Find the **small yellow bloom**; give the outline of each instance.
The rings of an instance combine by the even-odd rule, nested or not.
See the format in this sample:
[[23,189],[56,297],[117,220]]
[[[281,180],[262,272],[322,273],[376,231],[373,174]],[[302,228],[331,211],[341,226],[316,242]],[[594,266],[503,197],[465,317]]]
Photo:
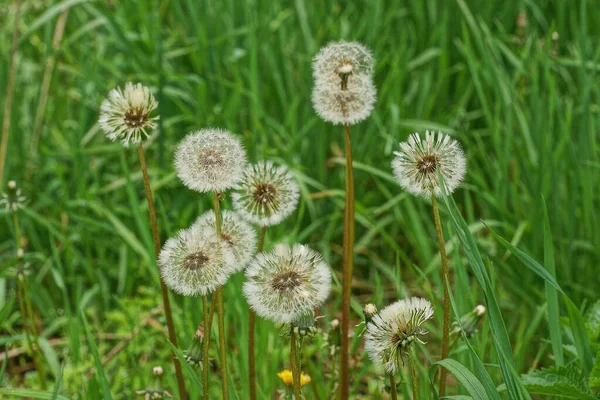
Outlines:
[[[293,384],[293,376],[292,371],[285,369],[287,370],[283,370],[277,374],[278,376],[286,386],[292,386]],[[301,373],[301,377],[300,382],[302,387],[311,382],[311,380],[312,380],[310,376],[303,373]]]

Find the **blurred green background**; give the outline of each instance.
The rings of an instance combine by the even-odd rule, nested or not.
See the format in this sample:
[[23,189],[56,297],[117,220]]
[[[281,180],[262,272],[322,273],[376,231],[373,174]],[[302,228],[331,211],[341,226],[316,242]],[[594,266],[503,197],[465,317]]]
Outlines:
[[[43,348],[49,368],[61,390],[74,398],[99,398],[100,380],[86,376],[95,369],[80,313],[84,311],[102,356],[161,302],[137,152],[107,141],[97,126],[100,103],[112,88],[133,80],[150,86],[159,102],[160,126],[147,143],[147,155],[163,241],[210,207],[210,199],[185,188],[176,177],[172,163],[174,146],[188,132],[206,126],[223,127],[241,135],[253,162],[266,158],[289,165],[302,185],[300,210],[267,235],[267,248],[278,242],[304,242],[322,253],[339,278],[343,220],[343,131],[318,119],[311,106],[311,59],[323,44],[340,39],[360,41],[374,51],[378,100],[371,118],[351,128],[355,161],[357,232],[354,296],[355,323],[360,323],[362,304],[372,301],[382,306],[406,295],[427,296],[440,310],[440,267],[430,202],[405,194],[392,178],[390,163],[398,144],[414,131],[441,130],[461,141],[468,158],[468,173],[454,197],[487,259],[495,290],[510,334],[519,374],[551,363],[543,282],[497,244],[481,220],[539,260],[543,260],[543,195],[547,201],[559,283],[581,309],[597,309],[600,253],[600,165],[598,148],[600,45],[600,15],[597,1],[562,1],[370,0],[347,2],[321,1],[229,1],[155,0],[141,1],[22,1],[15,81],[4,182],[14,178],[30,200],[20,214],[33,303],[48,345]],[[159,331],[164,321],[159,313],[104,370],[115,398],[129,398],[148,383],[152,366],[160,364],[167,369],[165,385],[175,392],[168,345]],[[246,304],[240,289],[244,277],[238,274],[225,289],[232,381],[241,399],[246,398]],[[282,386],[275,373],[288,366],[286,341],[271,323],[258,322],[259,398],[268,398]],[[451,227],[445,227],[453,270],[453,293],[462,314],[484,300],[464,261]],[[0,306],[4,305],[14,290],[15,241],[11,216],[2,213],[0,236]],[[7,0],[0,10],[0,111],[4,115],[16,5],[16,0]],[[200,299],[173,296],[180,346],[185,350],[201,317]],[[377,399],[382,382],[359,349],[354,360],[354,393]],[[307,351],[307,363],[320,398],[326,398],[330,359],[318,342]],[[35,374],[24,374],[27,359],[12,357],[2,385],[39,387]],[[20,348],[23,339],[17,312],[0,323],[0,348]],[[483,362],[494,364],[496,356],[485,323],[473,344]],[[437,360],[441,319],[441,311],[430,325],[431,341],[421,349],[428,364]],[[339,315],[341,285],[337,280],[322,325]],[[489,373],[501,384],[499,369],[491,367]],[[213,373],[215,399],[220,391]],[[426,380],[427,364],[420,370]]]

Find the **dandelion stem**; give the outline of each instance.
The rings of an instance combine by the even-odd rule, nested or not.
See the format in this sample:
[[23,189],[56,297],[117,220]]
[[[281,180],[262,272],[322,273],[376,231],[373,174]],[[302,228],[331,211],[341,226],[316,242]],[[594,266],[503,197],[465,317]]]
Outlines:
[[291,362],[294,399],[301,399],[301,374],[300,361],[298,356],[298,352],[296,340],[296,334],[291,331],[290,350]]
[[[256,377],[255,354],[255,319],[256,321],[255,312],[249,307],[248,342],[248,356],[249,378],[250,400],[256,400]],[[266,232],[266,226],[261,226],[257,253],[261,253],[263,250]]]
[[203,299],[203,305],[204,327],[205,330],[203,340],[202,380],[203,392],[203,400],[209,400],[209,391],[208,387],[209,377],[209,353],[210,331],[209,312],[208,301],[208,296],[204,294]]
[[419,400],[419,379],[416,368],[416,362],[414,356],[411,354],[409,354],[409,365],[411,377],[411,381],[413,397],[413,400]]
[[397,391],[395,378],[394,374],[390,373],[389,375],[390,387],[390,395],[392,400],[397,400]]
[[[222,399],[227,400],[228,398],[227,366],[227,365],[225,344],[226,345],[224,318],[224,295],[223,286],[221,286],[216,290],[218,321],[219,345],[219,350],[221,365],[221,371]],[[221,217],[219,193],[214,192],[214,199],[216,234],[219,241],[222,235],[221,230]]]
[[340,391],[341,399],[346,400],[349,396],[349,343],[350,309],[352,276],[354,252],[354,222],[355,218],[354,203],[354,182],[352,162],[352,153],[349,127],[347,123],[344,126],[346,167],[345,180],[345,202],[344,225],[343,248],[343,266],[342,289],[342,324],[341,329],[342,333],[341,342],[340,372],[341,378]]
[[[143,178],[150,219],[151,227],[156,255],[158,258],[161,247],[153,198],[147,168],[144,149],[140,143],[138,150]],[[169,341],[176,347],[178,346],[175,331],[170,302],[167,289],[159,273],[164,311],[167,324]],[[187,398],[185,383],[181,366],[177,358],[173,352],[173,361],[175,368],[180,398],[184,400]]]
[[[450,304],[449,293],[447,282],[449,282],[448,262],[443,234],[442,226],[440,220],[437,198],[433,195],[431,196],[438,243],[440,251],[442,270],[443,300],[443,328],[442,341],[441,358],[442,360],[448,357],[449,349],[449,326],[450,312],[449,308]],[[445,395],[446,387],[446,381],[447,373],[446,369],[442,368],[440,374],[439,397],[443,397]]]
[[21,6],[21,1],[17,0],[15,6],[16,7],[12,39],[12,44],[10,62],[10,67],[8,75],[8,82],[6,88],[6,93],[3,122],[2,135],[2,139],[0,145],[0,187],[2,187],[6,160],[6,156],[8,144],[12,102],[14,91],[14,80],[16,69],[16,56],[18,47],[19,27],[19,22]]

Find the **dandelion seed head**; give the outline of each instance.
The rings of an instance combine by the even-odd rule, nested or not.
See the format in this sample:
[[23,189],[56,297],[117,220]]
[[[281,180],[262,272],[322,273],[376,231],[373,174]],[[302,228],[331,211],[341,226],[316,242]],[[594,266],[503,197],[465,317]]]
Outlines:
[[426,197],[434,195],[439,197],[443,192],[438,180],[438,171],[442,177],[448,193],[452,193],[458,186],[463,179],[466,171],[466,159],[459,142],[440,132],[436,136],[435,132],[426,131],[424,140],[418,133],[411,134],[406,142],[400,143],[400,151],[394,152],[395,157],[391,164],[395,176],[400,185],[411,194]]
[[410,346],[416,342],[423,343],[420,338],[428,333],[421,326],[433,316],[433,309],[430,302],[422,298],[412,297],[412,298],[400,300],[385,308],[375,315],[367,325],[365,337],[365,348],[371,360],[388,373],[394,374],[402,361],[403,353],[407,352]]
[[0,207],[4,208],[5,212],[9,213],[13,213],[18,211],[19,209],[23,209],[26,201],[27,201],[27,197],[22,194],[22,190],[17,185],[16,181],[12,180],[7,183],[7,192],[1,194],[0,199]]
[[201,192],[207,192],[212,191],[221,192],[231,188],[240,180],[246,166],[246,153],[239,139],[229,131],[213,128],[207,128],[189,134],[179,143],[175,157],[175,165],[178,176],[188,188]]
[[277,224],[287,217],[296,209],[299,198],[299,188],[293,176],[285,166],[277,166],[270,161],[265,161],[246,167],[242,178],[235,188],[236,191],[232,194],[233,206],[246,220],[261,226],[271,226]]
[[[230,252],[233,256],[233,263],[227,266],[231,273],[239,272],[245,268],[256,252],[256,233],[254,228],[242,218],[240,214],[233,211],[226,210],[222,212],[221,238],[224,251]],[[214,211],[211,210],[205,213],[198,218],[193,226],[197,229],[208,232],[212,231],[216,237],[216,220]]]
[[120,140],[126,148],[131,144],[140,144],[142,140],[148,136],[148,130],[156,128],[155,121],[159,119],[159,116],[152,117],[151,113],[158,107],[158,103],[148,88],[140,83],[134,84],[130,82],[125,85],[124,91],[119,87],[111,90],[107,99],[105,99],[101,105],[101,110],[99,120],[99,125],[109,139],[113,141]]
[[304,315],[311,313],[323,303],[329,295],[331,284],[331,274],[329,266],[323,261],[321,255],[306,246],[297,244],[293,246],[279,244],[270,253],[260,253],[250,264],[246,270],[246,281],[243,288],[244,294],[253,310],[263,318],[280,323],[289,323]]
[[324,120],[330,122],[335,125],[342,124],[347,124],[352,125],[360,122],[366,119],[372,113],[376,99],[376,90],[371,80],[366,78],[354,78],[350,80],[353,82],[361,81],[361,83],[356,85],[351,85],[347,89],[343,89],[331,86],[321,86],[315,85],[312,94],[312,100],[316,113]]
[[318,115],[323,119],[334,124],[355,124],[367,118],[372,111],[376,100],[376,90],[372,80],[374,61],[370,51],[360,43],[343,41],[332,43],[321,49],[314,59],[313,64],[313,74],[315,82],[312,94],[313,105]]
[[172,290],[186,296],[204,295],[212,292],[225,283],[231,272],[231,267],[235,262],[235,256],[229,247],[224,245],[222,241],[216,240],[216,234],[210,229],[201,227],[196,224],[189,228],[181,231],[175,237],[168,240],[164,245],[158,259],[161,275],[166,285]]

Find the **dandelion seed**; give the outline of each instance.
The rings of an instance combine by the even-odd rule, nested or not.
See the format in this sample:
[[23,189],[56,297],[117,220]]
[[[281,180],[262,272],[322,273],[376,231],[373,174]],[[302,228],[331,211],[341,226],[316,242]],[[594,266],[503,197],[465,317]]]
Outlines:
[[293,176],[285,166],[277,166],[270,161],[264,161],[247,167],[241,180],[235,188],[236,192],[232,193],[233,207],[247,220],[261,226],[271,226],[277,224],[287,217],[296,209],[299,198],[299,188]]
[[239,139],[228,131],[214,128],[207,128],[189,134],[179,143],[175,157],[175,165],[178,176],[188,188],[201,192],[207,192],[212,191],[221,192],[231,188],[241,179],[246,165],[246,153]]
[[130,82],[126,84],[124,91],[119,87],[110,91],[108,98],[104,100],[101,106],[101,110],[99,122],[101,128],[109,139],[113,141],[120,140],[126,147],[132,144],[139,144],[148,134],[147,130],[155,128],[155,121],[159,119],[159,116],[151,117],[151,113],[157,108],[158,104],[148,87],[144,86],[140,83],[134,84]]
[[[233,264],[229,265],[231,273],[242,271],[253,257],[256,251],[256,233],[252,226],[245,222],[237,212],[225,210],[222,214],[221,239],[225,250],[231,252],[234,257]],[[197,229],[204,230],[208,232],[213,232],[216,236],[216,223],[215,212],[211,210],[205,213],[198,218],[194,224]]]
[[404,353],[406,353],[412,344],[416,342],[425,344],[420,338],[429,333],[420,326],[433,316],[433,309],[430,302],[421,298],[413,297],[408,299],[400,300],[385,308],[375,315],[367,325],[367,331],[365,337],[365,349],[368,353],[371,360],[390,374],[394,374],[398,369]]
[[[281,371],[277,375],[282,381],[285,385],[290,387],[293,386],[293,378],[292,371],[286,369]],[[307,374],[301,373],[300,383],[302,387],[306,385],[312,381],[311,377]]]
[[376,90],[372,80],[374,60],[368,49],[358,42],[340,42],[332,43],[321,49],[314,59],[313,64],[313,73],[315,81],[312,96],[313,105],[318,115],[326,121],[336,124],[355,124],[367,118],[372,112],[376,99]]
[[187,229],[180,231],[176,237],[170,239],[165,243],[159,256],[158,262],[163,279],[167,287],[176,292],[186,296],[204,295],[212,292],[225,283],[231,272],[230,266],[235,262],[235,256],[228,247],[223,245],[223,241],[217,241],[214,232],[210,229],[204,229],[195,225]]
[[412,194],[427,197],[434,195],[439,197],[443,192],[438,181],[438,171],[442,177],[448,193],[452,193],[458,186],[464,177],[466,170],[466,159],[459,143],[448,135],[438,132],[437,137],[434,132],[426,131],[425,137],[423,141],[419,134],[415,133],[410,136],[407,142],[400,143],[400,152],[393,152],[396,156],[392,162],[392,166],[396,179],[403,188]]
[[12,180],[7,183],[7,192],[2,194],[0,201],[0,208],[2,205],[7,213],[12,212],[16,212],[20,209],[23,209],[26,201],[27,201],[27,197],[22,195],[22,191],[14,180]]
[[292,247],[286,245],[278,244],[271,253],[260,253],[250,264],[246,270],[247,281],[244,285],[243,290],[249,304],[256,313],[264,318],[281,323],[289,323],[303,315],[311,313],[325,301],[329,294],[331,283],[331,275],[329,266],[324,262],[320,254],[305,246],[297,244]]

